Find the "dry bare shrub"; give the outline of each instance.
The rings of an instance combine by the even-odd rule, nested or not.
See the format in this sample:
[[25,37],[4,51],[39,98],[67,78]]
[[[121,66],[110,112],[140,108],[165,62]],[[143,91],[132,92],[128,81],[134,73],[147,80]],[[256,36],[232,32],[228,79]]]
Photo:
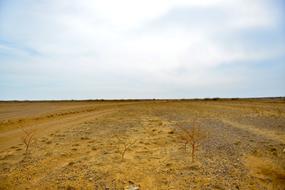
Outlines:
[[252,107],[252,111],[254,112],[255,116],[258,116],[256,117],[260,116],[260,112],[258,108],[254,107]]
[[132,139],[123,139],[117,136],[116,135],[117,143],[122,147],[119,150],[121,157],[121,161],[123,161],[125,156],[125,153],[135,144],[137,140],[136,139],[130,140]]
[[191,146],[191,152],[192,162],[194,162],[196,153],[200,144],[201,141],[205,138],[206,138],[206,134],[201,130],[199,124],[197,120],[193,121],[192,125],[178,125],[179,130],[179,138],[183,141],[184,145],[184,149],[186,153],[187,151],[187,145],[190,144]]
[[32,130],[27,130],[23,128],[20,129],[23,131],[24,135],[22,138],[22,142],[23,142],[26,148],[25,149],[25,155],[29,154],[28,153],[29,148],[31,145],[32,141],[34,137],[34,132],[36,131]]
[[281,119],[282,115],[282,110],[279,108],[277,108],[277,117],[280,117]]

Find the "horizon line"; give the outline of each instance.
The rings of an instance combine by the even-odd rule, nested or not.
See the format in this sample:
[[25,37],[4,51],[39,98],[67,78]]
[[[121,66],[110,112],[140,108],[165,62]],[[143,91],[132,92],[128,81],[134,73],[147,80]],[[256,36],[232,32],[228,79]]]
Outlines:
[[4,100],[0,100],[0,102],[53,102],[51,101],[56,102],[64,101],[69,102],[76,101],[80,102],[81,101],[176,101],[199,100],[238,100],[257,99],[285,99],[285,96],[266,96],[262,97],[213,97],[193,98],[144,98],[117,98],[111,99],[113,98],[109,98],[103,99],[105,98],[87,99],[18,99]]

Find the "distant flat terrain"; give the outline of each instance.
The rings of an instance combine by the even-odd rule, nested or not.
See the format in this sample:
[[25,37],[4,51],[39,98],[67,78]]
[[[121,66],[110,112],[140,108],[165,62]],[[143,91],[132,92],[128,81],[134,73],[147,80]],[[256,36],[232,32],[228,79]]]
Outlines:
[[[281,99],[245,99],[229,100],[220,99],[216,100],[170,100],[148,101],[80,101],[0,102],[0,189],[127,189],[186,189],[270,189],[285,189],[285,101]],[[194,161],[192,161],[192,149],[191,144],[185,144],[184,134],[180,127],[190,128],[194,126],[203,134],[203,138],[197,140],[197,148]],[[30,139],[28,151],[26,151],[25,139]]]

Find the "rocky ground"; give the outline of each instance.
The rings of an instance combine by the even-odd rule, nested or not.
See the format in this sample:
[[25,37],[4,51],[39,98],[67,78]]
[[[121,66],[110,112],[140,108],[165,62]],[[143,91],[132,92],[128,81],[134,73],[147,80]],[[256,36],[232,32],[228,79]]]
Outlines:
[[[264,100],[168,101],[90,102],[0,103],[0,189],[114,189],[146,190],[165,189],[181,190],[196,189],[254,189],[258,190],[267,189],[285,189],[285,100]],[[196,152],[192,161],[192,144],[187,144],[185,150],[184,132],[180,126],[187,128],[196,127],[204,138],[197,138]],[[31,133],[31,139],[28,152],[24,140]]]

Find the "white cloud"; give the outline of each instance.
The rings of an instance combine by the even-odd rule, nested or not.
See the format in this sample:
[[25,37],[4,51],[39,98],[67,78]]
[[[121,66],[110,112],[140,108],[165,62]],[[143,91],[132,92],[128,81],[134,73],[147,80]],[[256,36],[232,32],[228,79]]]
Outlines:
[[[234,35],[235,30],[253,27],[268,27],[275,23],[274,10],[266,9],[267,4],[263,1],[211,0],[197,1],[199,0],[154,0],[141,1],[127,0],[118,1],[114,0],[98,1],[89,0],[79,1],[73,1],[47,1],[45,5],[41,6],[40,2],[34,2],[25,6],[32,7],[21,11],[21,13],[13,18],[12,24],[6,23],[8,28],[7,33],[16,28],[23,18],[22,31],[13,31],[11,38],[15,38],[44,53],[57,54],[71,53],[72,54],[82,54],[94,51],[94,56],[96,59],[96,52],[105,51],[109,53],[116,53],[114,51],[124,51],[120,53],[142,55],[147,58],[148,52],[151,58],[156,55],[160,58],[163,53],[166,57],[175,55],[177,59],[169,58],[173,65],[177,63],[180,55],[186,52],[194,50],[197,57],[203,58],[203,55],[197,55],[196,47],[202,51],[210,51],[210,57],[224,57],[228,55],[219,55],[225,50],[219,49],[221,44],[213,39],[221,30],[223,33],[232,32]],[[137,30],[143,29],[148,23],[161,18],[173,9],[179,7],[188,7],[192,9],[201,9],[206,8],[219,9],[224,12],[225,18],[221,22],[225,25],[212,27],[211,22],[216,22],[215,18],[208,21],[211,28],[202,28],[196,27],[197,23],[194,23],[186,28],[165,28],[154,31],[146,31],[142,33],[136,33]],[[199,64],[209,64],[209,60],[202,61]],[[190,64],[196,64],[194,59]],[[219,58],[217,61],[213,60],[213,62],[220,62]],[[188,18],[192,21],[196,19]],[[237,54],[235,51],[231,54]]]
[[[221,83],[227,84],[229,80],[215,74],[209,74],[205,77],[204,73],[211,72],[211,69],[223,64],[230,64],[236,62],[266,59],[284,53],[284,49],[245,50],[240,44],[223,39],[227,36],[234,36],[247,31],[278,27],[280,20],[280,15],[268,0],[147,0],[143,1],[129,0],[107,0],[103,1],[95,0],[66,0],[34,1],[28,3],[19,2],[19,4],[10,5],[4,13],[4,17],[0,26],[0,35],[10,40],[36,50],[41,53],[42,57],[32,58],[28,64],[39,65],[34,69],[40,69],[52,75],[54,69],[61,71],[75,72],[82,76],[88,76],[90,80],[105,73],[117,73],[127,76],[137,73],[138,77],[146,81],[155,79],[159,82],[168,81],[176,85],[180,84],[187,85]],[[23,54],[23,50],[19,50],[1,45],[0,50],[19,52]],[[237,75],[232,81],[242,81],[241,77]],[[180,69],[192,72],[181,75]],[[246,43],[247,38],[243,40],[241,44]],[[108,81],[117,80],[111,77]]]

